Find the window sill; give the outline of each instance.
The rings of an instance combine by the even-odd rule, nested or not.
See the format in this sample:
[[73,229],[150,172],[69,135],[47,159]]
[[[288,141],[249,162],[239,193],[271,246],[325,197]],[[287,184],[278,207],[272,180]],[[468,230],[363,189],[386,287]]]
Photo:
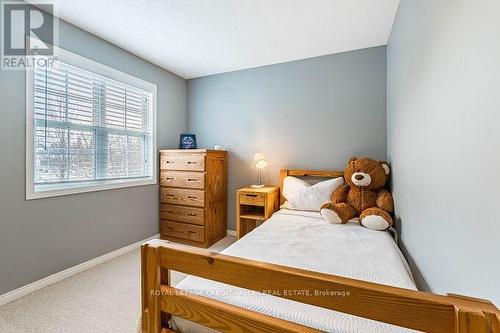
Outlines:
[[37,185],[26,189],[26,200],[38,199],[43,198],[91,192],[108,190],[147,185],[155,185],[157,182],[155,177],[130,180],[124,179],[110,180],[106,180],[95,182],[87,182],[75,184],[76,183],[68,184],[59,184]]

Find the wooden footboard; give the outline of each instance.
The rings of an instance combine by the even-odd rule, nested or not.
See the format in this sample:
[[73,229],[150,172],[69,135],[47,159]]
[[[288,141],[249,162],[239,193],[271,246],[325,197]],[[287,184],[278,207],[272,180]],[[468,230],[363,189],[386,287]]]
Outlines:
[[174,315],[222,332],[318,332],[317,330],[298,324],[220,302],[209,298],[188,294],[171,286],[169,282],[169,270],[178,271],[246,289],[267,293],[292,300],[425,332],[488,333],[500,333],[500,312],[491,302],[457,295],[441,295],[399,288],[342,277],[255,261],[214,253],[201,249],[193,249],[159,240],[153,240],[142,246],[142,329],[144,333],[169,332],[168,323],[170,316]]

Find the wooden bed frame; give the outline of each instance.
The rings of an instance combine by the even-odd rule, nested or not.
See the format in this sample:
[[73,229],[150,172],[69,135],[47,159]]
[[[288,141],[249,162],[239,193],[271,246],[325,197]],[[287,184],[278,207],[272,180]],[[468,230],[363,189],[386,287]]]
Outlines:
[[[300,302],[404,327],[427,332],[482,333],[500,333],[500,311],[489,301],[454,294],[442,295],[405,289],[358,280],[240,258],[210,252],[204,249],[190,248],[160,240],[152,240],[142,246],[141,253],[142,259],[142,333],[174,332],[167,327],[170,316],[174,315],[222,332],[319,332],[318,330],[197,295],[189,294],[170,285],[169,271],[176,271],[259,292],[273,292],[281,297]],[[289,176],[336,177],[343,176],[343,171],[282,170],[280,174],[282,187],[284,177]],[[349,294],[345,297],[319,296],[316,291]],[[286,292],[299,289],[300,293]]]

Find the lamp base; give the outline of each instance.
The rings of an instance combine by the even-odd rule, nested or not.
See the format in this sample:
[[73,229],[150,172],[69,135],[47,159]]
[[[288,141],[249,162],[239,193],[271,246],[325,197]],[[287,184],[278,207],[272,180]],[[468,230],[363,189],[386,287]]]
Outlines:
[[266,186],[263,184],[253,184],[252,183],[251,188],[262,188]]

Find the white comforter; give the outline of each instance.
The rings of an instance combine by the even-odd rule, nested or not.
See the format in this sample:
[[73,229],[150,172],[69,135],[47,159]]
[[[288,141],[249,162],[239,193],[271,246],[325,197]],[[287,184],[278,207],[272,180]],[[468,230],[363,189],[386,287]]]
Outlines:
[[[355,223],[350,223],[343,225],[331,225],[322,220],[319,213],[282,210],[272,216],[269,220],[220,253],[228,255],[337,275],[410,289],[416,289],[407,264],[397,246],[387,232],[376,231],[365,228]],[[329,332],[405,332],[409,330],[386,324],[269,295],[262,294],[193,276],[189,276],[178,284],[177,288],[185,290],[227,303]],[[173,317],[174,324],[181,332],[213,332],[213,331],[178,317]]]

